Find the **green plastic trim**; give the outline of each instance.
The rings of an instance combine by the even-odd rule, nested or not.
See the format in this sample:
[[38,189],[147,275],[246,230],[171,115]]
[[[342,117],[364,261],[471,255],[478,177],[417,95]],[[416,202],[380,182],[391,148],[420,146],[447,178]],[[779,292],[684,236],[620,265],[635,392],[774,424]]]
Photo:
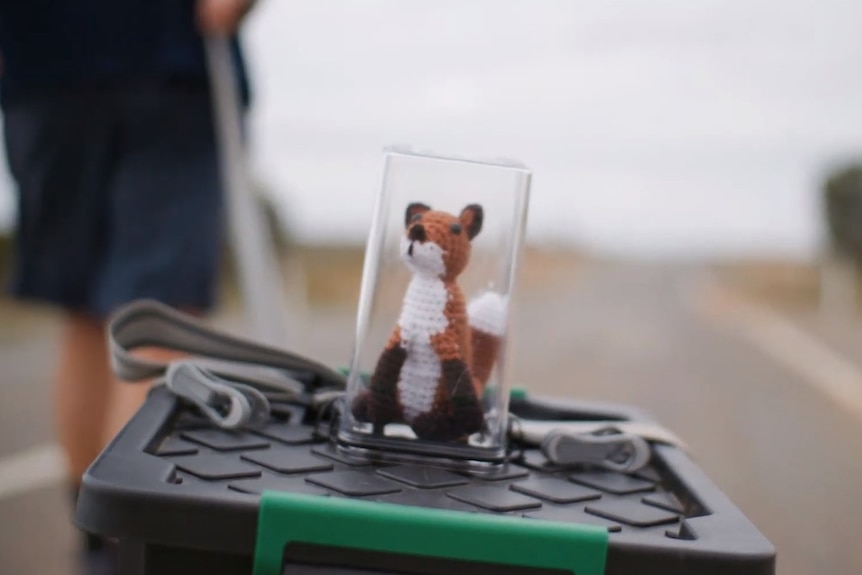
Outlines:
[[556,523],[541,520],[424,508],[341,498],[283,492],[265,491],[261,497],[253,575],[282,575],[284,547],[292,542],[353,549],[562,570],[577,575],[603,575],[608,545],[608,530],[596,526]]
[[526,388],[516,388],[518,387],[510,389],[510,400],[525,400],[527,397],[527,392]]
[[[336,370],[340,373],[345,377],[348,377],[350,374],[350,369],[347,367],[340,367]],[[369,381],[372,374],[365,372],[360,372],[360,378],[365,381]]]

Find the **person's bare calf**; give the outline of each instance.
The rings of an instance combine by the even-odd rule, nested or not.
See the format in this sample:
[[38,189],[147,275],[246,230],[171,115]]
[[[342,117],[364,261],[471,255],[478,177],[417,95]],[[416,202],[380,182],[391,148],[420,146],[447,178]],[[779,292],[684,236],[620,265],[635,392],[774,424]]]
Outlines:
[[[129,383],[117,380],[111,372],[105,321],[87,315],[71,313],[67,315],[63,325],[55,389],[55,415],[58,438],[66,459],[67,474],[72,487],[77,488],[85,471],[104,448],[128,422],[143,404],[151,386],[148,382]],[[160,362],[167,362],[182,356],[178,352],[159,349],[140,350],[139,355]]]
[[77,487],[84,472],[103,447],[106,423],[113,379],[109,365],[104,326],[103,321],[84,314],[70,313],[66,317],[62,326],[58,366],[55,378],[55,420],[58,439],[66,459],[67,474],[73,487]]

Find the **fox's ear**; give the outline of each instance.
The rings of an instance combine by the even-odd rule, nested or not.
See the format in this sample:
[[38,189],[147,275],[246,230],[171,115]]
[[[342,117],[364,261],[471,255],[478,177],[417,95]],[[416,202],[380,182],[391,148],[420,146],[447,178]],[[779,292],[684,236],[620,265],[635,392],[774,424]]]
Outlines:
[[405,227],[409,227],[416,217],[427,212],[431,210],[430,206],[420,203],[412,203],[407,206],[405,217]]
[[466,230],[467,236],[471,240],[478,235],[482,228],[483,220],[483,208],[477,204],[470,204],[463,209],[460,215],[460,219],[464,230]]

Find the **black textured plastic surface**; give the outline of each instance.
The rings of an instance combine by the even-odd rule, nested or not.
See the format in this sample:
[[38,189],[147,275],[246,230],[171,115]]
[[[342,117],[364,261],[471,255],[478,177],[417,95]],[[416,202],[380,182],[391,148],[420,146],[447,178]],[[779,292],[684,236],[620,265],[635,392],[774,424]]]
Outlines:
[[622,526],[619,524],[601,517],[588,514],[579,508],[574,510],[568,506],[556,506],[545,504],[541,509],[527,512],[522,515],[527,518],[539,519],[556,522],[571,522],[604,527],[611,533],[622,532]]
[[679,515],[646,505],[634,505],[624,500],[619,500],[587,505],[585,511],[590,514],[635,527],[648,527],[673,523],[679,521]]
[[465,476],[478,480],[495,482],[523,478],[528,477],[529,473],[528,469],[520,465],[507,464],[500,469],[492,472],[478,471],[474,473],[464,473]]
[[678,514],[684,514],[684,507],[672,493],[668,492],[661,492],[659,493],[654,493],[642,498],[643,503]]
[[493,511],[502,512],[507,512],[530,509],[536,509],[541,507],[541,502],[536,499],[511,491],[499,486],[474,485],[455,489],[448,491],[447,495],[457,500]]
[[594,488],[610,494],[621,495],[625,495],[654,490],[656,485],[655,482],[643,479],[629,475],[611,471],[586,471],[573,474],[569,476],[570,480],[585,486]]
[[267,438],[276,440],[281,443],[290,444],[305,444],[313,442],[313,431],[310,427],[298,425],[288,425],[283,422],[274,422],[269,424],[254,432]]
[[285,474],[306,473],[329,471],[334,468],[334,463],[305,450],[294,448],[274,447],[269,449],[247,453],[241,456],[243,460],[262,466],[274,471]]
[[199,449],[197,445],[187,442],[175,435],[173,435],[168,437],[156,448],[155,453],[161,456],[168,456],[191,455],[198,453]]
[[402,465],[377,470],[378,475],[401,482],[414,487],[425,489],[452,487],[469,483],[469,479],[440,468],[416,465]]
[[215,453],[198,454],[171,458],[171,462],[180,470],[186,472],[203,479],[216,480],[225,480],[259,476],[261,472],[260,468],[241,461],[238,456],[228,458],[222,457]]
[[356,470],[348,470],[322,474],[317,474],[307,477],[306,481],[350,496],[361,497],[401,491],[401,486],[394,482],[375,475]]
[[186,440],[220,451],[232,451],[265,448],[269,446],[269,441],[264,438],[247,433],[239,432],[230,432],[217,429],[200,429],[181,433],[181,437]]
[[472,512],[484,512],[484,510],[457,500],[448,496],[445,490],[424,490],[420,491],[401,491],[397,493],[384,495],[374,500],[389,503],[427,508],[442,509]]
[[263,472],[261,476],[256,478],[236,480],[229,483],[227,488],[243,493],[260,494],[265,490],[286,491],[317,495],[328,495],[327,489],[315,486],[306,482],[301,478],[292,477],[275,474],[267,472]]
[[[264,490],[279,490],[486,514],[503,514],[524,519],[599,525],[610,531],[606,575],[774,575],[774,548],[680,449],[655,445],[650,466],[632,476],[595,469],[558,469],[547,464],[538,449],[527,449],[503,471],[489,476],[425,468],[415,465],[371,462],[343,455],[323,439],[316,439],[296,405],[281,406],[282,417],[261,429],[236,434],[212,428],[163,389],[156,388],[142,409],[85,474],[76,514],[77,525],[92,532],[118,538],[130,566],[123,575],[185,575],[190,565],[215,565],[214,575],[250,574],[256,534],[259,494]],[[511,411],[523,419],[646,419],[645,415],[621,406],[574,403],[529,398],[511,400]]]
[[311,451],[315,454],[325,457],[334,461],[340,463],[354,467],[369,467],[373,464],[369,460],[357,458],[346,454],[341,453],[330,444],[325,444],[325,445],[313,447]]
[[561,466],[552,463],[548,461],[541,451],[535,450],[529,450],[524,453],[520,462],[522,466],[530,469],[552,473],[563,470]]
[[687,540],[696,540],[697,536],[688,521],[683,520],[680,524],[678,529],[670,529],[666,531],[666,535],[674,539]]
[[602,498],[600,492],[563,480],[553,477],[536,477],[525,481],[514,482],[510,487],[512,490],[555,503],[565,504]]

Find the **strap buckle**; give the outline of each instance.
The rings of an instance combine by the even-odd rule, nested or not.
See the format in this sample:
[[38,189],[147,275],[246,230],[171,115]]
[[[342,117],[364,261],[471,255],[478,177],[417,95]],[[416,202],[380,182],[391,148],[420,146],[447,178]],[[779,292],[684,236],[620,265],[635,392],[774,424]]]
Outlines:
[[169,364],[165,378],[165,385],[171,392],[195,405],[211,422],[223,429],[237,429],[262,425],[268,420],[270,412],[270,402],[263,393],[251,386],[226,380],[189,361],[176,361]]
[[580,464],[593,464],[613,471],[624,472],[637,471],[648,464],[651,454],[651,448],[645,439],[637,435],[622,432],[612,427],[608,427],[589,433],[573,433],[564,429],[551,430],[542,441],[540,449],[551,463],[566,466]]

